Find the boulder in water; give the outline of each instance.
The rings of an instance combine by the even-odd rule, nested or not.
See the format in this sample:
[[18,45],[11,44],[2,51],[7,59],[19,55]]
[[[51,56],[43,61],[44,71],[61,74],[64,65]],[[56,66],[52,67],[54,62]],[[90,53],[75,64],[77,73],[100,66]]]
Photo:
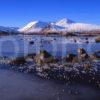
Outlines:
[[17,65],[25,64],[26,62],[25,58],[23,57],[19,57],[15,59],[10,61],[10,64]]
[[25,59],[29,58],[34,59],[34,57],[37,55],[34,53],[30,54],[29,54],[25,56]]
[[88,59],[89,57],[89,56],[86,51],[82,48],[78,48],[77,53],[78,51],[78,59],[82,61],[84,61]]
[[74,63],[77,62],[77,55],[73,54],[68,54],[65,59],[65,61]]
[[100,36],[99,36],[95,39],[96,43],[100,43]]
[[32,45],[34,44],[34,41],[31,41],[29,42],[31,46]]
[[45,63],[53,63],[57,61],[58,60],[54,58],[51,54],[44,50],[41,50],[39,54],[36,55],[34,59],[35,59],[35,62],[39,65],[41,65]]

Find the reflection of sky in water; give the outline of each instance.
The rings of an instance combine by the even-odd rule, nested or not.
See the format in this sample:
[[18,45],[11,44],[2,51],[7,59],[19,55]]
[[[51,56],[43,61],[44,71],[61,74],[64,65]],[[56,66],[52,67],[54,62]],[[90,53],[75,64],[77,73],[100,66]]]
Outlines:
[[[99,50],[100,50],[100,43],[96,44],[97,43],[92,43],[92,42],[88,44],[79,42],[82,41],[82,39],[79,40],[78,38],[71,38],[59,37],[60,36],[56,37],[51,37],[35,36],[12,36],[14,37],[10,36],[8,36],[0,38],[0,56],[4,56],[2,55],[9,56],[14,56],[26,54],[31,53],[35,53],[40,51],[40,49],[42,49],[46,50],[56,56],[65,56],[68,52],[68,54],[71,53],[77,53],[77,48],[83,48],[89,53]],[[34,44],[31,44],[29,43],[30,41],[34,41]],[[93,41],[93,39],[91,38],[89,38],[89,41]],[[75,39],[78,41],[78,43],[74,43]],[[83,37],[83,42],[86,40]]]

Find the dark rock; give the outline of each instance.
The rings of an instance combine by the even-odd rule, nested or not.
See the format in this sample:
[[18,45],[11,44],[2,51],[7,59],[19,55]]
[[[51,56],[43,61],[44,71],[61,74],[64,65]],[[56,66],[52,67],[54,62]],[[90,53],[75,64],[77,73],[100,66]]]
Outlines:
[[88,37],[86,37],[86,40],[88,40]]
[[34,56],[35,58],[36,54],[29,54],[25,56],[26,63],[27,62],[33,62],[34,60]]
[[28,42],[32,45],[34,44],[34,41],[32,41]]
[[78,59],[82,61],[84,61],[88,59],[89,57],[89,56],[86,51],[82,48],[78,48],[77,53],[78,51]]
[[23,57],[19,57],[15,59],[10,61],[10,64],[17,65],[25,64],[26,62],[25,58]]
[[68,54],[65,59],[65,61],[69,62],[73,62],[73,63],[77,62],[77,56],[74,54]]
[[33,58],[37,55],[35,53],[31,54],[26,55],[26,57],[24,58],[28,58],[35,59]]
[[75,44],[77,42],[75,38],[74,40]]
[[35,62],[39,65],[41,65],[45,63],[52,63],[57,62],[57,59],[56,59],[50,54],[46,51],[45,50],[41,50],[39,54],[36,55],[34,59],[35,59]]
[[83,54],[87,52],[82,48],[78,48],[78,54]]
[[86,41],[86,43],[89,43],[89,41]]

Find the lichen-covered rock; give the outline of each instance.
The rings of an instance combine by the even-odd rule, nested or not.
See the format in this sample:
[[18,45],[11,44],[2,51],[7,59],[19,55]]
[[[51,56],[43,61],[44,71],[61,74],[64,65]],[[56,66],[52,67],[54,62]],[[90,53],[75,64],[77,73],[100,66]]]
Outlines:
[[95,39],[96,43],[100,43],[100,36],[99,36]]
[[37,55],[34,53],[30,54],[29,54],[24,58],[30,58],[35,59],[33,58]]
[[89,57],[89,56],[86,51],[82,48],[78,48],[77,53],[78,51],[78,59],[82,61],[84,61],[88,59]]
[[33,53],[34,54],[29,54],[25,56],[26,61],[28,62],[33,61],[35,56],[37,55]]
[[57,62],[57,59],[56,59],[50,54],[46,51],[45,50],[41,50],[39,54],[36,55],[34,59],[36,63],[36,64],[41,65],[47,63],[52,63]]

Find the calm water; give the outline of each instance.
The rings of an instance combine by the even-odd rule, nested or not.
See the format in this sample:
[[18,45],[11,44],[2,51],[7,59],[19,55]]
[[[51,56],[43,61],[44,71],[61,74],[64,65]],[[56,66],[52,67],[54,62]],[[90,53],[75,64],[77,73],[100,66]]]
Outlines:
[[[100,43],[95,43],[95,41],[94,37],[92,37],[88,38],[88,40],[87,39],[86,37],[72,37],[74,38],[68,37],[69,38],[56,36],[54,37],[48,37],[37,35],[39,36],[34,35],[24,36],[18,35],[20,36],[11,36],[1,37],[0,40],[0,56],[18,56],[25,55],[29,53],[36,53],[40,51],[40,49],[42,49],[46,50],[52,54],[53,55],[57,57],[64,56],[68,53],[77,53],[77,48],[83,48],[89,53],[91,53],[95,51],[100,50]],[[89,41],[91,43],[86,43],[87,42],[85,41]],[[34,43],[29,43],[32,41]]]
[[68,83],[62,83],[58,81],[50,80],[41,79],[33,75],[29,75],[21,73],[15,72],[8,70],[1,70],[0,68],[0,98],[3,98],[0,100],[42,100],[40,99],[45,100],[100,100],[100,91],[93,88],[92,87],[78,84],[69,84],[68,86]]

